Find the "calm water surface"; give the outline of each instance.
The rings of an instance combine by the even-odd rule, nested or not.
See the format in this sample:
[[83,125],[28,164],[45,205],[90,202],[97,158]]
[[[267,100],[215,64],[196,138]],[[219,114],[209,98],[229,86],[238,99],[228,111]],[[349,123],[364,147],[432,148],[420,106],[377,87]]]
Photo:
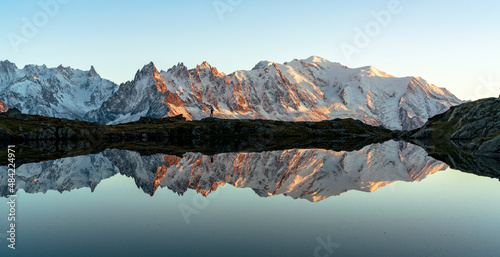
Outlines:
[[[16,250],[8,250],[5,232],[0,241],[0,256],[497,256],[500,252],[500,207],[498,203],[500,184],[498,180],[474,175],[450,169],[444,164],[429,157],[418,147],[397,142],[369,146],[354,152],[337,152],[315,149],[297,149],[258,153],[231,153],[207,156],[196,153],[188,153],[181,157],[164,155],[142,156],[134,152],[110,150],[99,154],[24,165],[18,168],[17,215],[17,235]],[[7,231],[7,197],[2,197],[4,203],[0,214],[2,231]],[[2,177],[5,181],[5,170],[1,170]],[[5,183],[0,190],[5,193]]]

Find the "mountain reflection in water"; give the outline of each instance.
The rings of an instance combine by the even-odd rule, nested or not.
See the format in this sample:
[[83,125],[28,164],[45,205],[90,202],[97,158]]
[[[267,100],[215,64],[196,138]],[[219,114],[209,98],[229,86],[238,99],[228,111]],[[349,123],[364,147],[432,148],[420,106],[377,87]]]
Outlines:
[[[136,152],[124,150],[106,150],[101,153],[21,165],[17,170],[17,190],[22,189],[29,193],[47,192],[48,190],[69,191],[73,189],[88,187],[93,191],[100,182],[118,173],[134,178],[136,185],[149,195],[153,195],[158,188],[165,188],[182,195],[190,188],[205,196],[227,183],[239,188],[251,188],[261,197],[284,195],[316,202],[352,190],[371,192],[397,181],[419,181],[436,172],[446,169],[447,165],[428,156],[422,148],[405,142],[388,141],[381,144],[373,144],[356,151],[349,152],[318,149],[295,149],[276,151],[241,153],[224,153],[210,156],[199,153],[187,153],[182,156],[156,154],[148,156],[142,156]],[[1,183],[7,182],[7,170],[4,165],[0,169]],[[0,189],[3,197],[7,195],[7,184],[2,184]]]

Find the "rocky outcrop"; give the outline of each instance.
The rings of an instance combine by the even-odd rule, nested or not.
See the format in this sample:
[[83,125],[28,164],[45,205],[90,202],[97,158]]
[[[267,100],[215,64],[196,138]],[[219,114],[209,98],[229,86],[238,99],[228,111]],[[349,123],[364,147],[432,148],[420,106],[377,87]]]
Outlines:
[[441,142],[444,140],[455,140],[458,146],[468,151],[483,154],[500,155],[500,98],[483,99],[453,107],[445,113],[436,116],[432,118],[422,127],[409,133],[410,138],[415,139],[429,139],[435,142]]

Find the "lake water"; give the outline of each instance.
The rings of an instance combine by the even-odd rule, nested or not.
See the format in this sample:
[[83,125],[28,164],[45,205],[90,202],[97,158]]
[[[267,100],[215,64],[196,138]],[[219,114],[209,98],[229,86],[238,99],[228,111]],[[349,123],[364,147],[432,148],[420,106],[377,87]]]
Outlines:
[[498,180],[453,170],[443,163],[430,157],[419,147],[406,143],[390,141],[385,143],[367,146],[359,151],[337,152],[319,149],[295,149],[254,153],[226,153],[210,156],[194,153],[177,156],[159,154],[143,156],[135,152],[119,150],[107,150],[102,153],[20,165],[17,170],[16,225],[16,250],[9,250],[6,232],[8,224],[7,167],[0,167],[0,189],[4,203],[0,210],[1,228],[0,256],[498,256],[500,252],[500,207],[498,203],[500,184]]

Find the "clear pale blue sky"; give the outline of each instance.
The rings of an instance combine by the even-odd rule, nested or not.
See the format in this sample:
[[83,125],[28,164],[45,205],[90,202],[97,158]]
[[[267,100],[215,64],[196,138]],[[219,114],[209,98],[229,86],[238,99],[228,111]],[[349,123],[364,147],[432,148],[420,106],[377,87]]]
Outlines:
[[[191,68],[205,60],[227,74],[239,69],[251,69],[258,61],[265,60],[280,62],[306,58],[315,55],[353,67],[371,65],[396,76],[421,76],[436,85],[447,88],[462,99],[474,99],[500,95],[500,32],[499,3],[493,0],[459,1],[401,0],[402,12],[391,16],[391,21],[370,39],[370,43],[348,59],[340,48],[343,42],[353,45],[357,27],[364,30],[366,25],[376,20],[370,14],[374,11],[386,10],[390,0],[350,1],[309,1],[287,0],[271,1],[251,0],[120,1],[66,0],[55,15],[45,20],[43,16],[44,9],[35,1],[1,1],[0,6],[0,59],[7,59],[22,67],[26,64],[45,64],[52,68],[60,64],[87,70],[93,65],[101,76],[119,83],[132,79],[137,70],[150,61],[154,62],[158,69],[166,70],[181,61]],[[11,43],[12,33],[23,37],[23,17],[32,22],[38,18],[39,30],[28,38],[15,50]],[[233,8],[219,16],[213,3],[221,3]]]

